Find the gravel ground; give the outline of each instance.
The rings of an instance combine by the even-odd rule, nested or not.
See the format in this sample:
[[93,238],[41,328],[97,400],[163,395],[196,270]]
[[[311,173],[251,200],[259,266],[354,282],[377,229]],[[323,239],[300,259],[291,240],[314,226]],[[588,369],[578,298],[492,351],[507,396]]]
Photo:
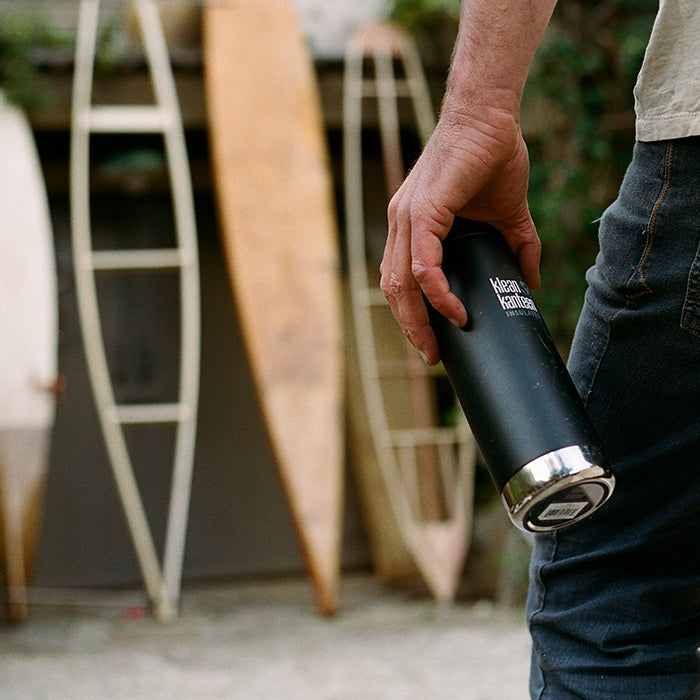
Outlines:
[[385,587],[370,576],[355,576],[343,578],[341,611],[329,620],[316,615],[307,581],[296,579],[191,587],[184,589],[180,614],[175,622],[165,625],[153,619],[139,604],[140,594],[94,595],[91,606],[85,597],[80,604],[33,605],[30,621],[22,627],[0,627],[0,697],[6,700],[139,698],[197,699],[202,698],[364,700],[414,699],[521,700],[527,697],[529,642],[521,611],[507,611],[486,603],[461,603],[446,608],[414,593]]

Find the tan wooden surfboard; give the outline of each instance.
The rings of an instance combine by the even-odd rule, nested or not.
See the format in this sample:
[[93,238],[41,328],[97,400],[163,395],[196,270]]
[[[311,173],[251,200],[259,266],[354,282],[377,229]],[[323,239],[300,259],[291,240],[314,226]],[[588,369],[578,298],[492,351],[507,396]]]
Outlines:
[[224,249],[252,373],[283,486],[321,613],[334,613],[338,603],[343,471],[342,329],[337,231],[327,148],[313,65],[289,0],[217,0],[205,6],[203,19],[205,80],[212,162]]

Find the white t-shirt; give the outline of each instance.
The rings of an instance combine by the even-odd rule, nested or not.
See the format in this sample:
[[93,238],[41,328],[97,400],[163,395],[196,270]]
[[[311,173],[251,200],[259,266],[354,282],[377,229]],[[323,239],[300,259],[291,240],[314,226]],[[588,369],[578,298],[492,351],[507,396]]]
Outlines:
[[638,141],[652,141],[681,138],[700,134],[700,0],[660,0],[660,5],[635,88],[636,136]]

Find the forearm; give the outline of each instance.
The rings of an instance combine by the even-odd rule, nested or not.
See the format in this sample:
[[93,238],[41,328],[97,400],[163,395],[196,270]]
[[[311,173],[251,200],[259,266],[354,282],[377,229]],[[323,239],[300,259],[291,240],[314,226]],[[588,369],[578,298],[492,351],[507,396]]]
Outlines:
[[556,0],[463,0],[459,33],[454,51],[443,109],[459,109],[472,104],[484,105],[509,112],[519,121],[520,104],[525,83],[532,60],[552,14]]

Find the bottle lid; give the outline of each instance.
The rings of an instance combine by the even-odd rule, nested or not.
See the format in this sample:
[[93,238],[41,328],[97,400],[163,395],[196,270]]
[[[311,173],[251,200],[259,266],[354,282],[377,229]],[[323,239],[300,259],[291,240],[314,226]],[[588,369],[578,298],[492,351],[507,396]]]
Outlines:
[[574,524],[591,514],[606,502],[614,491],[615,479],[611,472],[603,466],[599,453],[595,448],[584,446],[569,446],[546,454],[526,464],[506,483],[501,495],[509,515],[516,526],[529,532],[544,532],[558,529]]

